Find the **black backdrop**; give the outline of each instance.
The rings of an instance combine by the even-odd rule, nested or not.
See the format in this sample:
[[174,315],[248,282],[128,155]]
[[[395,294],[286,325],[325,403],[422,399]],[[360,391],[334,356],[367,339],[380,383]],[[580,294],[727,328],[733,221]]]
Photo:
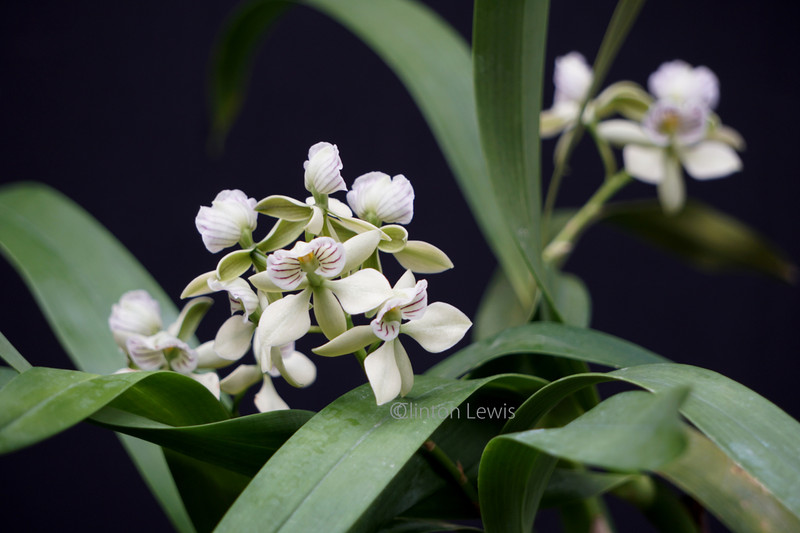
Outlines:
[[[0,181],[37,180],[56,187],[91,212],[132,251],[175,300],[189,279],[213,267],[217,259],[206,252],[192,222],[199,206],[208,205],[220,188],[240,188],[258,199],[273,193],[302,197],[302,166],[308,146],[322,139],[339,144],[347,182],[370,169],[407,175],[417,191],[416,216],[409,228],[412,236],[439,244],[457,264],[455,270],[430,278],[430,299],[452,302],[473,317],[482,287],[495,266],[428,128],[399,81],[362,42],[327,18],[305,7],[292,10],[277,24],[257,58],[246,105],[220,157],[209,156],[205,84],[210,51],[218,29],[235,2],[77,2],[4,2],[0,22]],[[630,79],[642,83],[661,62],[677,58],[711,67],[721,80],[720,116],[748,139],[743,172],[718,182],[688,182],[688,192],[751,224],[797,259],[800,251],[796,237],[798,84],[794,17],[769,3],[672,1],[648,4],[607,80]],[[800,413],[792,376],[800,343],[795,331],[800,309],[797,290],[769,279],[735,274],[714,275],[698,272],[611,229],[599,226],[588,234],[566,268],[582,277],[591,289],[594,303],[593,327],[628,339],[675,360],[715,369],[751,387],[797,417]],[[85,424],[49,441],[1,459],[3,515],[16,514],[29,531],[84,522],[89,530],[105,530],[111,520],[122,520],[121,530],[170,529],[111,433]],[[19,277],[4,262],[0,267],[6,287],[1,310],[2,331],[34,364],[71,367]],[[554,57],[575,49],[593,58],[614,2],[553,1],[548,49],[548,77]],[[364,380],[352,360],[319,361],[319,380],[310,390],[296,391],[278,382],[279,391],[293,407],[317,409]],[[599,164],[589,146],[580,149],[560,199],[563,205],[580,203],[599,185]],[[426,2],[469,37],[471,1],[439,0]],[[201,334],[205,340],[226,315],[221,299]],[[418,373],[440,358],[415,349],[410,355]],[[654,188],[636,183],[623,196],[654,197]],[[547,84],[544,105],[551,103],[552,85]]]

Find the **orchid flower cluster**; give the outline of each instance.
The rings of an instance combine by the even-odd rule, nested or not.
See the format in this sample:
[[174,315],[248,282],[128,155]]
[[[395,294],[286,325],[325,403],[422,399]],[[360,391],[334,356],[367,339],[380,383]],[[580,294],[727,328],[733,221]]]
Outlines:
[[[611,85],[584,106],[581,120],[598,142],[621,146],[625,172],[638,180],[657,185],[659,198],[665,212],[675,213],[683,207],[686,195],[682,167],[693,179],[704,180],[724,177],[742,169],[742,164],[737,152],[744,148],[744,141],[736,131],[724,125],[714,111],[719,100],[719,83],[715,74],[705,66],[693,67],[679,59],[661,65],[648,79],[649,93],[633,82],[619,82]],[[581,54],[572,52],[556,59],[554,76],[555,94],[553,106],[541,114],[540,128],[543,138],[571,131],[577,121],[593,81],[593,73]],[[555,151],[557,159],[569,143],[569,137],[564,135]],[[626,118],[599,121],[616,113]]]
[[[295,349],[295,342],[310,332],[324,334],[326,341],[312,351],[325,357],[354,353],[361,362],[379,406],[409,392],[414,380],[412,365],[398,335],[408,335],[429,352],[439,353],[458,343],[472,324],[457,308],[442,302],[428,303],[427,280],[417,280],[414,274],[434,274],[453,267],[446,254],[428,242],[409,240],[405,227],[413,218],[414,189],[404,175],[390,176],[381,172],[370,172],[355,179],[344,203],[330,195],[347,189],[340,172],[343,167],[337,146],[323,141],[310,147],[304,167],[304,184],[311,196],[302,201],[276,194],[257,201],[239,190],[223,190],[210,205],[201,207],[195,221],[207,249],[213,254],[238,245],[238,249],[223,256],[216,268],[193,279],[180,297],[191,298],[176,322],[164,331],[157,302],[144,291],[128,292],[113,308],[109,324],[117,342],[128,357],[129,365],[124,371],[170,369],[199,380],[219,398],[221,391],[239,397],[253,385],[262,384],[254,402],[260,412],[289,408],[275,390],[271,378],[281,376],[295,387],[306,387],[316,379],[316,367],[308,357]],[[205,294],[227,292],[231,315],[218,330],[215,339],[192,349],[188,344],[211,301]],[[407,270],[393,286],[382,273],[381,254],[390,254]],[[253,238],[259,213],[278,219],[267,235],[257,243]],[[240,361],[252,349],[254,359],[251,364],[241,364],[220,380],[215,370]],[[354,319],[363,314],[362,325]]]

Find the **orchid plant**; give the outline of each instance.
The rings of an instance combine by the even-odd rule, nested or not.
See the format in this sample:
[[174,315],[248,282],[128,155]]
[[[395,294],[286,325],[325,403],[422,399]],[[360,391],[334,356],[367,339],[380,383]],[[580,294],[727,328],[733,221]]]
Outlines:
[[[258,200],[241,190],[222,190],[196,213],[195,225],[207,252],[224,255],[204,273],[188,272],[180,313],[152,279],[92,217],[49,189],[23,184],[0,189],[0,249],[24,275],[79,371],[33,366],[0,334],[0,427],[0,451],[6,453],[30,446],[85,420],[117,432],[175,528],[180,531],[532,531],[540,508],[555,508],[566,532],[614,531],[607,497],[630,502],[659,531],[700,533],[709,512],[733,531],[800,531],[799,460],[800,424],[757,393],[713,371],[677,363],[589,327],[589,290],[563,268],[587,228],[603,220],[650,232],[680,253],[724,266],[737,265],[792,282],[795,267],[742,223],[688,199],[683,174],[702,181],[742,172],[743,138],[716,115],[721,82],[710,68],[675,60],[654,67],[645,87],[629,79],[604,86],[609,66],[642,6],[639,0],[620,0],[592,66],[577,50],[555,59],[553,106],[541,110],[547,2],[539,0],[476,0],[472,49],[439,18],[413,1],[315,0],[310,3],[354,30],[396,70],[423,111],[499,264],[475,318],[474,343],[438,359],[423,375],[414,373],[419,349],[441,355],[460,343],[474,323],[459,308],[428,299],[429,275],[459,268],[439,246],[409,237],[416,192],[405,175],[371,171],[348,182],[337,144],[313,143],[293,182],[306,190],[299,199],[279,191]],[[278,12],[270,0],[244,4],[223,30],[212,71],[215,134],[222,137],[234,121],[246,83],[249,53]],[[292,408],[280,393],[286,384],[313,394],[319,357],[354,356],[365,384],[342,395],[317,413]],[[599,188],[582,206],[569,210],[557,205],[562,179],[584,132],[599,156]],[[228,301],[230,312],[203,342],[199,328],[217,293]],[[658,186],[643,203],[609,202],[634,179]],[[555,138],[553,174],[543,195],[540,162],[541,139]],[[612,381],[643,389],[602,397],[597,385]],[[77,259],[98,249],[109,264]],[[589,363],[613,369],[593,372]],[[395,262],[404,273],[390,275]]]

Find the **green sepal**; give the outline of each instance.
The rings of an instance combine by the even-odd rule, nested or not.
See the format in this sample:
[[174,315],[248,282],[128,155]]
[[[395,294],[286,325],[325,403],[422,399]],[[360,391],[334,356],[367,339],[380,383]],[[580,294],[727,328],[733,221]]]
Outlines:
[[313,211],[313,207],[304,203],[289,197],[280,195],[273,195],[263,199],[256,205],[255,210],[261,213],[280,219],[292,222],[307,222],[312,215]]

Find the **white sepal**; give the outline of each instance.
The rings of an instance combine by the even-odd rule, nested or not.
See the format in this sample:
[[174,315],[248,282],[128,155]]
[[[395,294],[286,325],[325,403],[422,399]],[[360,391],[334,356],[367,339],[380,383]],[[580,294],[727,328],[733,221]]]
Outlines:
[[224,378],[220,381],[220,387],[222,391],[232,395],[237,395],[245,391],[250,387],[263,379],[263,374],[257,365],[240,365]]
[[440,302],[436,302],[428,306],[423,317],[406,323],[401,326],[401,332],[412,337],[426,350],[433,353],[441,352],[451,347],[461,339],[472,324],[468,317],[454,306]]
[[271,351],[272,362],[275,368],[288,383],[295,387],[301,388],[306,387],[312,384],[316,377],[316,367],[312,361],[306,356],[300,352],[295,350],[295,344],[292,342],[279,348],[273,347]]
[[643,145],[650,146],[652,142],[639,124],[628,120],[616,119],[602,122],[597,125],[597,132],[600,137],[613,144],[621,146],[626,145]]
[[585,99],[593,79],[593,74],[591,69],[583,55],[574,51],[555,59],[554,79],[555,91],[554,98],[555,102],[568,101],[579,103]]
[[220,357],[214,348],[214,341],[207,341],[196,348],[198,359],[197,368],[212,369],[224,368],[232,364],[234,361]]
[[326,142],[320,142],[310,147],[308,154],[308,159],[304,164],[305,173],[304,177],[305,187],[309,192],[328,195],[334,192],[347,189],[340,172],[343,167],[339,154],[337,146]]
[[364,368],[378,405],[382,405],[396,398],[402,390],[402,375],[396,361],[394,344],[400,341],[393,340],[384,343],[364,360]]
[[236,278],[228,281],[220,281],[212,278],[208,282],[209,288],[215,291],[225,291],[228,293],[232,314],[238,311],[243,311],[242,321],[247,322],[248,317],[259,308],[259,302],[258,297],[245,280],[240,278]]
[[414,374],[411,362],[401,342],[397,341],[394,343],[395,353],[395,361],[401,376],[401,385],[400,396],[406,396],[411,391],[414,381]]
[[242,322],[238,317],[232,316],[225,321],[218,331],[214,343],[214,349],[221,358],[231,361],[239,360],[250,348],[253,334],[257,326],[249,321]]
[[395,291],[396,290],[407,289],[416,287],[416,280],[414,274],[411,270],[406,270],[393,287]]
[[286,296],[268,306],[263,312],[256,330],[258,341],[264,348],[283,345],[301,338],[310,328],[309,304],[311,293],[310,289],[305,289],[299,293]]
[[[275,284],[270,277],[268,272],[264,271],[253,275],[248,278],[251,284],[259,290],[268,293],[279,293],[285,290]],[[304,288],[303,284],[299,284],[298,288]]]
[[346,318],[342,309],[339,303],[329,288],[321,287],[313,289],[313,306],[315,318],[323,333],[329,340],[343,333],[347,328]]
[[351,315],[364,313],[380,305],[383,301],[392,296],[391,287],[385,277],[376,270],[369,268],[361,270],[346,278],[338,280],[325,281],[325,286],[334,293],[345,311]]
[[658,147],[646,146],[640,146],[631,144],[624,147],[623,152],[623,158],[625,170],[632,176],[642,181],[655,184],[664,180],[664,162],[666,155],[664,149]]
[[256,395],[255,394],[254,402],[259,412],[269,412],[279,410],[285,410],[290,408],[278,394],[273,385],[271,379],[268,375],[264,375],[262,387]]
[[341,272],[348,272],[357,268],[367,259],[372,255],[381,239],[381,231],[374,230],[355,235],[343,243],[344,248],[345,262]]
[[219,377],[216,372],[195,373],[190,373],[188,376],[204,386],[218,401],[220,398],[220,382]]
[[348,330],[327,343],[312,350],[315,354],[330,357],[339,356],[352,353],[378,340],[374,334],[371,327],[367,325],[359,325]]
[[697,145],[683,149],[680,153],[681,160],[688,174],[696,179],[701,180],[720,178],[741,170],[742,166],[741,160],[733,148],[722,142],[716,141],[706,141]]
[[686,194],[684,181],[680,163],[676,158],[665,155],[664,162],[664,179],[658,183],[658,193],[660,202],[665,212],[669,214],[677,213],[684,206]]

